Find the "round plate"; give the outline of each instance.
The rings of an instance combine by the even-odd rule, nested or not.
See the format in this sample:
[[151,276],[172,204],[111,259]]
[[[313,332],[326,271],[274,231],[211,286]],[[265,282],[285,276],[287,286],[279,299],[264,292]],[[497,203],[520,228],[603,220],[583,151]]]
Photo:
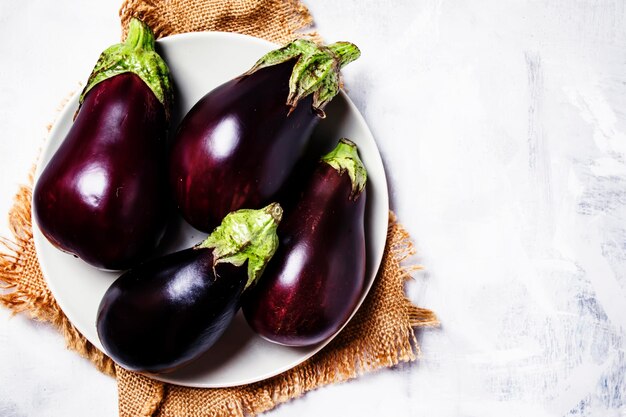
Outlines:
[[[271,43],[244,35],[225,33],[206,32],[176,35],[157,41],[158,49],[170,68],[176,87],[176,110],[171,125],[176,126],[184,114],[207,92],[249,69],[264,54],[277,46]],[[317,352],[330,341],[304,348],[291,348],[270,343],[252,333],[240,312],[221,339],[201,358],[184,368],[172,373],[151,377],[179,385],[210,388],[234,386],[259,381],[294,367]],[[327,116],[316,129],[311,144],[319,153],[331,150],[340,137],[347,137],[358,145],[360,155],[368,171],[366,218],[367,260],[367,283],[360,304],[371,286],[381,261],[385,243],[388,219],[388,197],[386,180],[382,162],[375,142],[361,115],[346,95],[341,92],[326,109]],[[33,227],[34,238],[41,267],[48,284],[58,303],[68,318],[87,339],[98,348],[103,349],[96,332],[96,316],[100,301],[107,288],[121,274],[97,270],[78,259],[56,249],[44,237],[38,227]],[[36,172],[37,178],[69,131],[79,101],[76,95],[64,109],[52,130]],[[161,253],[167,253],[189,247],[201,241],[206,235],[192,228],[179,219],[175,219],[165,238]]]

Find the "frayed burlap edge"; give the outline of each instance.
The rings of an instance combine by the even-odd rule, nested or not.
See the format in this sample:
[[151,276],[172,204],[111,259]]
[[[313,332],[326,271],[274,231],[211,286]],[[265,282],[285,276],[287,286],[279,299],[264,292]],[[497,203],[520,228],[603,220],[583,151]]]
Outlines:
[[220,31],[241,33],[265,39],[280,44],[288,42],[297,37],[305,36],[317,41],[321,40],[319,34],[311,29],[314,22],[309,10],[298,0],[271,0],[267,1],[249,0],[239,2],[235,5],[228,2],[212,0],[124,0],[119,12],[122,26],[122,40],[126,36],[128,23],[132,17],[138,17],[151,27],[157,38],[182,33],[205,31]]
[[71,324],[58,305],[45,283],[38,262],[33,240],[31,216],[31,209],[33,174],[34,168],[29,176],[29,185],[22,185],[16,194],[13,206],[9,213],[9,226],[13,239],[0,238],[0,304],[10,309],[13,314],[24,313],[33,319],[44,322],[49,322],[62,333],[68,347],[90,361],[102,372],[109,375],[116,375],[113,361],[96,348]]

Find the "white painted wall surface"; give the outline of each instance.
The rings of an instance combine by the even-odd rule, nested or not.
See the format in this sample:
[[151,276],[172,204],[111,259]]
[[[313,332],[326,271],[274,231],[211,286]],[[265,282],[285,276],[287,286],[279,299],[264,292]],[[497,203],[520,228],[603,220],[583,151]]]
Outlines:
[[[419,333],[423,355],[419,362],[376,373],[342,385],[321,389],[267,414],[272,416],[315,415],[466,417],[511,416],[556,417],[575,416],[626,417],[626,3],[622,1],[561,1],[307,0],[322,35],[329,41],[348,39],[361,46],[363,57],[345,70],[346,88],[372,128],[386,164],[393,207],[413,236],[426,271],[410,286],[411,297],[419,304],[437,311],[443,327]],[[25,0],[18,2],[0,2],[0,176],[0,213],[7,213],[18,184],[22,183],[61,101],[86,78],[100,51],[118,38],[118,0],[92,2]],[[116,384],[64,347],[62,338],[49,327],[0,310],[0,416],[116,416]],[[0,221],[0,235],[8,235],[7,221]]]

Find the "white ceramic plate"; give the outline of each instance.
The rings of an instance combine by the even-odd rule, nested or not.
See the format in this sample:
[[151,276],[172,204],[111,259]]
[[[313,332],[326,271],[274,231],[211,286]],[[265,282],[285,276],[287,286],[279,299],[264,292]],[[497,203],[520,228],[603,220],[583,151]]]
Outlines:
[[[226,81],[248,70],[259,57],[277,45],[248,36],[226,33],[193,33],[173,36],[158,41],[158,48],[170,68],[175,83],[177,108],[172,121],[175,127],[183,116],[204,94]],[[275,375],[293,367],[315,354],[328,342],[305,348],[291,348],[269,343],[251,331],[240,313],[220,340],[207,354],[183,369],[157,378],[174,384],[197,387],[226,387],[255,382]],[[361,115],[346,95],[341,92],[326,109],[328,116],[316,129],[312,142],[319,152],[329,151],[340,137],[347,137],[355,142],[368,172],[366,219],[367,247],[367,286],[360,301],[362,301],[373,282],[383,254],[388,220],[388,197],[386,180],[382,162],[375,142]],[[105,291],[120,274],[96,270],[80,260],[58,250],[44,238],[38,227],[34,227],[34,239],[43,273],[53,294],[67,317],[90,342],[102,350],[95,326],[98,306]],[[37,178],[68,132],[79,98],[75,96],[64,109],[51,132],[36,173]],[[177,219],[166,236],[163,252],[170,252],[192,246],[207,236]]]

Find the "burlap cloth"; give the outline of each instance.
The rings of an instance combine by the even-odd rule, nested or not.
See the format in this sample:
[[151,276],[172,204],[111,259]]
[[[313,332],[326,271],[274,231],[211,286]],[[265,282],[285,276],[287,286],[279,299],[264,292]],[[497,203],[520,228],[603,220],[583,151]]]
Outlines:
[[[437,319],[431,311],[414,306],[405,296],[404,283],[415,268],[401,264],[414,250],[408,234],[391,213],[384,256],[378,276],[365,302],[347,327],[322,351],[298,367],[270,379],[249,385],[223,389],[192,389],[158,382],[116,366],[110,359],[88,342],[66,318],[46,285],[39,266],[32,237],[31,218],[32,176],[28,185],[20,188],[9,216],[13,239],[1,239],[6,248],[0,255],[0,284],[4,289],[0,295],[0,302],[15,312],[25,312],[35,319],[50,323],[62,332],[69,347],[94,363],[99,370],[115,377],[118,383],[120,416],[232,416],[255,415],[321,386],[348,380],[366,372],[415,360],[420,351],[414,333],[414,327],[438,325]],[[293,39],[298,31],[310,28],[312,19],[307,9],[297,0],[126,0],[120,11],[123,28],[133,14],[142,17],[160,37],[177,33],[208,30],[240,32],[280,43]]]

